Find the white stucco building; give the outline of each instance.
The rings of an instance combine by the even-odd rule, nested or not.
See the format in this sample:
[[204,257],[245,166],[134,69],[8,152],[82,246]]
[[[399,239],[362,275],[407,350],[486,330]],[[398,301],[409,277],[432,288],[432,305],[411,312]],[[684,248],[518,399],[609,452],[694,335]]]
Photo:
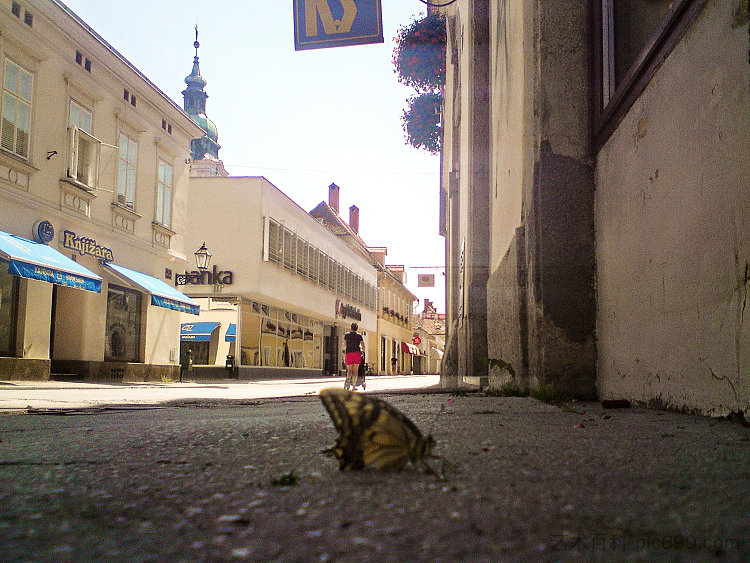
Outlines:
[[215,372],[199,365],[225,366],[227,354],[234,356],[240,378],[340,373],[344,335],[353,321],[358,323],[368,349],[377,339],[377,273],[373,265],[346,245],[281,191],[262,177],[192,177],[190,181],[188,220],[192,227],[187,237],[187,247],[195,251],[204,244],[212,256],[208,270],[204,273],[193,267],[177,278],[179,289],[201,304],[200,321],[213,324],[200,326],[197,335],[191,317],[184,316],[182,350],[191,349],[196,371]]
[[152,82],[63,4],[54,0],[0,3],[0,57],[2,61],[2,134],[0,140],[0,379],[48,379],[51,372],[77,378],[132,379],[171,377],[177,374],[181,310],[197,312],[197,305],[175,290],[171,273],[184,269],[183,235],[191,140],[204,132]]

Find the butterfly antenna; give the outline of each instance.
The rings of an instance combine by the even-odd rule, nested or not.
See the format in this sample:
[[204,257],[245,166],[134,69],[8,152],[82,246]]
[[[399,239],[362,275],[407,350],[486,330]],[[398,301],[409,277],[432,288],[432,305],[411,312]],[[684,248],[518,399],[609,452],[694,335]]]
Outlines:
[[445,405],[444,403],[441,403],[440,408],[431,422],[428,433],[428,435],[432,435],[433,432],[439,417],[446,410]]

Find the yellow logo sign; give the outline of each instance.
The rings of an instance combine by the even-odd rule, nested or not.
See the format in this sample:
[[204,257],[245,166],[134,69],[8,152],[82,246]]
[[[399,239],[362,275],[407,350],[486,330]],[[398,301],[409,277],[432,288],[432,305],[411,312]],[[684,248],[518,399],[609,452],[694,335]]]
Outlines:
[[354,0],[339,0],[343,9],[343,16],[339,19],[335,20],[328,0],[306,0],[305,5],[305,17],[306,33],[308,37],[313,37],[318,36],[318,15],[320,18],[325,35],[341,34],[350,32],[357,14],[357,7]]
[[383,42],[382,18],[380,0],[294,0],[295,50],[301,50]]

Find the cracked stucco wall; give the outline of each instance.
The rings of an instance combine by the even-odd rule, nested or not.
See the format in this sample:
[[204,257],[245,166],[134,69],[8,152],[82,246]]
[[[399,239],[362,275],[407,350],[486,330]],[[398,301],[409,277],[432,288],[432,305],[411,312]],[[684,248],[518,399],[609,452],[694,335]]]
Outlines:
[[628,398],[666,407],[718,415],[750,409],[750,312],[747,308],[747,265],[750,260],[750,74],[746,0],[710,0],[598,155],[596,173],[596,250],[598,293],[598,388],[602,398]]

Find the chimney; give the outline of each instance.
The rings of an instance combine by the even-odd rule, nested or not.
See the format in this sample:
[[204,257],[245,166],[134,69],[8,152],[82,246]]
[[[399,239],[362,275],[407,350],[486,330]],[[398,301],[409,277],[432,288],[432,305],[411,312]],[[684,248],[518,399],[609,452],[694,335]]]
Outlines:
[[387,265],[387,267],[391,272],[402,284],[406,284],[405,265]]
[[349,209],[349,226],[354,232],[358,234],[359,228],[359,209],[356,205],[352,205]]
[[387,254],[387,247],[367,247],[367,249],[375,258],[379,262],[381,266],[385,266],[385,261]]
[[339,205],[340,187],[333,183],[329,187],[329,205],[338,215],[339,211]]

